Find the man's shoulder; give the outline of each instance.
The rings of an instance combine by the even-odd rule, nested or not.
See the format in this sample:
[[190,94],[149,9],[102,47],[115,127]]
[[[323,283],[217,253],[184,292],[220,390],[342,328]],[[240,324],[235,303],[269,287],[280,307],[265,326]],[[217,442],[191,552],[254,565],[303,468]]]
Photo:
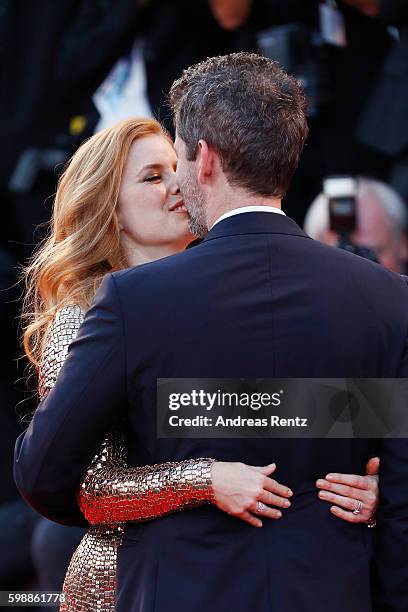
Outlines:
[[309,247],[314,253],[314,259],[320,262],[317,267],[319,267],[320,272],[325,269],[335,285],[342,282],[342,281],[348,285],[358,286],[362,289],[384,292],[391,291],[401,292],[404,297],[408,290],[408,278],[390,270],[378,263],[336,247],[326,245],[312,239],[309,243]]
[[[342,281],[348,285],[353,282],[374,290],[381,290],[394,289],[405,294],[408,290],[408,279],[387,269],[377,263],[335,247],[325,245],[315,240],[303,241],[304,247],[299,250],[299,266],[303,268],[306,275],[310,275],[331,281],[335,285],[341,285]],[[148,263],[113,273],[115,283],[120,293],[133,292],[142,287],[145,295],[148,290],[162,290],[167,288],[175,290],[195,279],[199,284],[201,275],[200,271],[208,268],[207,262],[211,252],[213,256],[218,256],[210,242],[204,242],[183,252]],[[217,274],[222,273],[221,259],[217,268]],[[246,257],[241,251],[239,257]]]
[[197,262],[198,249],[202,246],[197,244],[194,248],[144,264],[125,269],[112,274],[118,287],[123,290],[129,287],[133,287],[137,284],[153,281],[154,285],[170,278],[170,274],[174,279],[174,275],[186,273],[189,268],[193,272]]

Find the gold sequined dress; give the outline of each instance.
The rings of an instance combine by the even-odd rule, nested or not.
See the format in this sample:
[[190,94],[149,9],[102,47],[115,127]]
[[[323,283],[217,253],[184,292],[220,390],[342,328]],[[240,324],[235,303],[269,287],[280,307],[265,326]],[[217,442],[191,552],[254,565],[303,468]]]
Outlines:
[[[117,427],[107,433],[99,450],[88,469],[78,489],[77,497],[80,508],[90,525],[73,555],[64,582],[63,590],[67,599],[60,607],[60,612],[113,612],[115,608],[116,569],[117,549],[121,542],[126,522],[147,520],[214,501],[211,479],[212,458],[202,458],[130,468],[126,464],[125,437],[124,431]],[[39,394],[41,400],[55,384],[59,371],[66,357],[69,345],[75,337],[84,318],[84,311],[77,305],[68,305],[59,310],[48,332],[39,377]]]

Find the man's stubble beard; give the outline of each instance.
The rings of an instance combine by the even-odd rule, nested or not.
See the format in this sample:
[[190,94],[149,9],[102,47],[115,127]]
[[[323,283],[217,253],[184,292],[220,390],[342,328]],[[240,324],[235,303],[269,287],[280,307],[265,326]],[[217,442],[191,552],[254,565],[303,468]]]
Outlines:
[[194,178],[191,175],[186,177],[181,188],[185,205],[189,213],[189,226],[191,233],[199,238],[204,238],[208,232],[208,228],[206,220],[206,202],[203,194]]

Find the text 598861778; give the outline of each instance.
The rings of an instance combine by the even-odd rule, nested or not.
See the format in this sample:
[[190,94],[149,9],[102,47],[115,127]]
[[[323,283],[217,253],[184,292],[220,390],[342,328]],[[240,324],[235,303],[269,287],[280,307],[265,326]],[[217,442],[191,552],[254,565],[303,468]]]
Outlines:
[[54,606],[66,602],[66,595],[61,592],[33,591],[0,591],[0,607],[18,607],[23,604],[25,607]]

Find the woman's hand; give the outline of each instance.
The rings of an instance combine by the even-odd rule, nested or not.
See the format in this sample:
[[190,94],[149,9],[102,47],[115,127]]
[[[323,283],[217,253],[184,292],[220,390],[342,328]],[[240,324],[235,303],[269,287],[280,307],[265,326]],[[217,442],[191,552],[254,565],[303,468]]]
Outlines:
[[[245,521],[256,527],[262,527],[262,522],[256,515],[268,518],[277,519],[282,516],[280,510],[270,507],[286,508],[291,505],[289,499],[293,493],[288,487],[280,484],[268,476],[276,470],[276,464],[261,467],[248,465],[240,462],[214,462],[212,469],[212,483],[216,506],[220,509]],[[261,508],[258,507],[258,502],[262,502]]]
[[[378,475],[380,459],[376,457],[369,460],[366,467],[366,475],[364,476],[333,473],[327,474],[326,479],[320,479],[316,482],[316,486],[320,489],[318,498],[336,505],[331,506],[330,511],[336,516],[346,521],[353,523],[365,523],[374,516],[378,505],[379,496]],[[357,514],[352,513],[359,507],[358,501],[361,501],[361,511]]]

